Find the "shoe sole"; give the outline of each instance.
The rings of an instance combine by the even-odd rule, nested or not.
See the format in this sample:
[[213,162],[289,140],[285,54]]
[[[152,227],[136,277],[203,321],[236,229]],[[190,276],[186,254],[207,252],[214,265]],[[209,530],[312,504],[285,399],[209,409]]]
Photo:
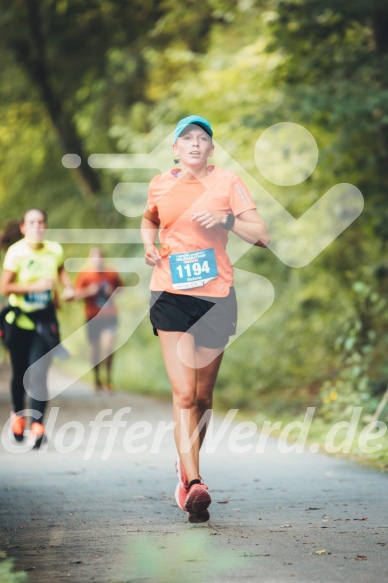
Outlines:
[[197,514],[202,512],[206,510],[211,503],[211,498],[207,490],[193,486],[186,500],[185,506],[185,510],[191,515]]
[[210,515],[208,510],[207,509],[193,514],[189,514],[188,521],[191,523],[202,523],[206,522],[210,519]]

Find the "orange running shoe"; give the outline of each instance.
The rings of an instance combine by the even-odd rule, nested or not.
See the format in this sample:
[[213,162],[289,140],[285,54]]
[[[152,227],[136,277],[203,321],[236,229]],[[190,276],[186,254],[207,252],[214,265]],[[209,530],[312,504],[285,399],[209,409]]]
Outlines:
[[25,424],[25,418],[14,413],[11,416],[11,425],[10,430],[12,435],[17,442],[19,442],[23,441],[24,436]]
[[199,484],[194,484],[190,489],[186,498],[185,505],[185,509],[189,514],[189,519],[191,515],[199,515],[205,512],[211,503],[211,498],[209,493],[208,488],[203,482]]
[[[202,481],[201,484],[194,484],[190,490],[186,474],[180,459],[179,454],[175,464],[178,481],[175,493],[175,497],[178,507],[189,513],[188,519],[190,523],[200,523],[207,522],[211,516],[206,508],[210,505],[211,501],[207,486]],[[200,486],[200,490],[196,492],[192,492],[196,486]],[[186,504],[188,500],[190,504]],[[203,491],[207,492],[204,495]]]
[[43,440],[45,432],[45,428],[44,427],[41,423],[37,422],[33,422],[31,426],[30,435],[30,439],[32,439],[33,443],[34,443],[33,448],[39,448]]

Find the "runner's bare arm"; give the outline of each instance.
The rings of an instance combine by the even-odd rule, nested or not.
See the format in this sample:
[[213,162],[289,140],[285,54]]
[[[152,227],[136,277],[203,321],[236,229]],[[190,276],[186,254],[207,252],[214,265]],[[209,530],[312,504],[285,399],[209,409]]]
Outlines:
[[29,283],[19,283],[15,282],[16,273],[12,271],[4,269],[1,276],[0,289],[2,295],[7,296],[13,293],[18,294],[23,294],[32,292],[37,291],[37,292],[44,291],[54,288],[54,279],[50,278],[43,278],[37,281]]
[[63,299],[67,301],[74,299],[74,292],[71,280],[70,279],[68,272],[66,270],[63,265],[58,268],[58,278],[62,285],[64,286]]
[[[262,247],[267,247],[270,241],[268,233],[263,221],[258,214],[256,210],[252,209],[239,214],[235,219],[235,223],[231,231],[245,241],[254,245]],[[198,222],[203,228],[211,228],[217,225],[221,225],[225,224],[227,214],[205,210],[199,212],[193,213],[192,220]]]
[[240,214],[235,218],[235,222],[231,231],[245,241],[254,245],[266,248],[270,241],[269,234],[263,221],[256,210],[249,210]]
[[155,245],[160,223],[158,213],[147,210],[145,211],[141,224],[141,231],[145,254],[145,261],[147,265],[155,266],[161,258],[160,251]]
[[91,284],[87,286],[80,289],[81,288],[76,288],[74,291],[74,299],[77,300],[82,300],[91,297],[95,296],[98,293],[99,287],[97,283],[91,283]]

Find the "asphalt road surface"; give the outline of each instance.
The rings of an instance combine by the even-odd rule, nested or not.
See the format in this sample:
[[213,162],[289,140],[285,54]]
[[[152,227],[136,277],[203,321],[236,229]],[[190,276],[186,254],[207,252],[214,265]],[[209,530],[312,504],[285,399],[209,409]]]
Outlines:
[[[224,418],[216,418],[209,450],[203,453],[201,472],[210,489],[212,499],[210,522],[197,525],[189,524],[185,514],[175,504],[175,452],[171,427],[170,403],[126,393],[96,395],[86,383],[79,381],[51,401],[47,421],[49,440],[40,451],[29,449],[28,443],[14,451],[4,428],[0,453],[1,488],[0,493],[0,548],[15,559],[15,568],[28,572],[28,581],[33,583],[84,582],[106,583],[245,582],[275,583],[292,582],[359,582],[378,583],[388,580],[387,474],[319,453],[282,453],[276,440],[269,440],[263,452],[256,452],[257,436],[252,437],[253,450],[240,453],[230,451],[230,436],[236,423],[221,436]],[[9,417],[8,372],[1,368],[0,395],[0,429],[4,427]],[[60,376],[54,372],[50,382],[55,385]]]

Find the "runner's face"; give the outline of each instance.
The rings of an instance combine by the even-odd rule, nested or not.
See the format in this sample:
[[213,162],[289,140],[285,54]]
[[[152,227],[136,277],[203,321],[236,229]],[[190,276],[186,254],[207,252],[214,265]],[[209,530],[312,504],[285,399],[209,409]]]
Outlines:
[[173,146],[175,156],[179,156],[181,164],[189,168],[199,168],[206,165],[208,157],[213,155],[214,147],[211,137],[206,132],[197,126],[191,124],[178,138],[176,143]]
[[103,268],[104,261],[102,252],[98,249],[96,248],[92,248],[89,253],[89,256],[90,262],[93,266],[96,271],[100,271],[104,269]]
[[20,228],[22,233],[30,243],[39,243],[43,240],[46,227],[46,222],[44,216],[40,211],[36,210],[31,210],[26,213],[24,220]]

